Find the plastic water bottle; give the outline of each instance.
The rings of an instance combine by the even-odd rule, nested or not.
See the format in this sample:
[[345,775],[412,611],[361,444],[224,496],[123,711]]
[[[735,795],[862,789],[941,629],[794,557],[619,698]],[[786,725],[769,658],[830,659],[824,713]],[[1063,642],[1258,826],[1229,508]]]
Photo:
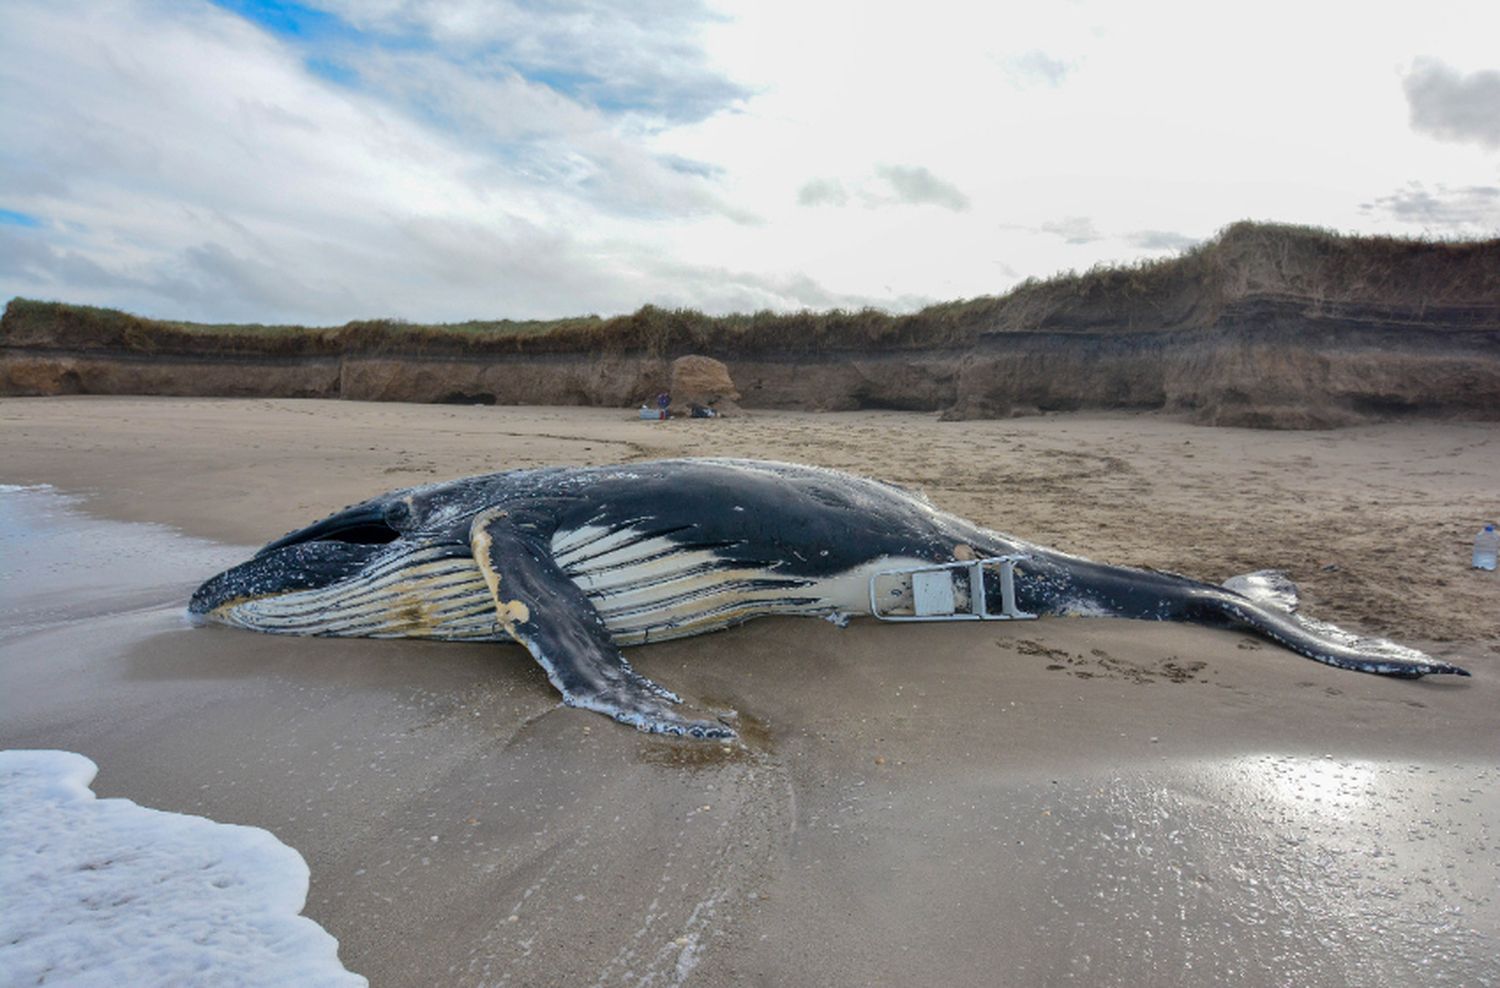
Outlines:
[[1472,567],[1485,570],[1495,570],[1497,566],[1497,554],[1500,554],[1500,534],[1492,524],[1487,524],[1474,540],[1472,559]]

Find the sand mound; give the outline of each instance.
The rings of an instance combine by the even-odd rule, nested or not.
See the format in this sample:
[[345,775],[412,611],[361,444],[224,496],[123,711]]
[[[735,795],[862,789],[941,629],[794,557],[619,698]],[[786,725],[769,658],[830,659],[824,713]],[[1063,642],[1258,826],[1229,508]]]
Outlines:
[[694,405],[710,408],[721,415],[730,416],[743,414],[737,402],[741,396],[730,376],[727,365],[721,361],[702,355],[687,355],[676,359],[671,364],[669,389],[672,399],[670,410],[673,416],[689,416]]

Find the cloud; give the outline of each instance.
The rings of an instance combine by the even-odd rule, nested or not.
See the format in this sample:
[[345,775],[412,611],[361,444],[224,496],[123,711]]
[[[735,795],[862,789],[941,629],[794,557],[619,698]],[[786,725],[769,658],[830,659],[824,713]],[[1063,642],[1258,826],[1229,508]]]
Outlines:
[[1361,205],[1361,211],[1368,213],[1383,213],[1399,221],[1440,231],[1463,233],[1500,229],[1500,186],[1473,186],[1455,189],[1440,185],[1430,192],[1422,183],[1414,182],[1392,194]]
[[1000,228],[1006,230],[1023,231],[1029,234],[1050,236],[1058,238],[1068,245],[1082,245],[1109,240],[1120,240],[1132,246],[1149,250],[1183,250],[1201,242],[1201,238],[1195,238],[1173,231],[1148,229],[1138,230],[1119,236],[1100,232],[1091,217],[1070,216],[1033,225],[1017,224],[1002,224]]
[[[0,142],[0,184],[14,217],[46,217],[46,223],[0,222],[0,294],[59,297],[185,319],[327,323],[376,314],[442,320],[501,315],[522,318],[631,311],[654,293],[667,292],[655,259],[665,249],[652,221],[714,215],[742,223],[749,217],[720,201],[711,164],[666,152],[603,113],[511,71],[464,73],[442,59],[398,51],[372,51],[353,90],[308,71],[301,53],[268,30],[222,10],[122,3],[90,10],[86,19],[65,3],[13,4],[0,43]],[[723,272],[683,267],[684,292],[711,301]],[[759,293],[770,304],[797,299],[791,290]]]
[[716,192],[714,166],[656,152],[597,108],[579,103],[498,63],[465,67],[427,53],[373,51],[364,56],[359,69],[362,88],[386,106],[404,111],[415,122],[425,123],[471,152],[477,164],[469,177],[476,187],[503,195],[508,187],[529,186],[548,198],[572,195],[596,209],[635,218],[671,218],[718,212],[743,221],[743,213],[726,205]]
[[349,288],[309,281],[305,271],[295,269],[277,259],[252,256],[216,242],[206,242],[184,248],[164,269],[162,276],[147,280],[142,286],[156,294],[199,312],[212,311],[220,300],[229,300],[238,319],[251,320],[259,313],[274,312],[317,311],[331,314],[360,304]]
[[1437,59],[1423,58],[1417,60],[1403,82],[1413,129],[1440,140],[1456,142],[1473,142],[1489,148],[1500,148],[1500,71],[1488,70],[1462,74]]
[[705,266],[689,265],[661,258],[648,266],[649,275],[661,286],[645,300],[667,308],[688,307],[713,312],[752,312],[764,310],[840,309],[854,311],[870,308],[899,313],[912,312],[937,301],[925,295],[873,296],[832,291],[805,274],[766,275]]
[[1130,234],[1125,238],[1131,245],[1154,250],[1183,250],[1199,243],[1201,239],[1170,231],[1142,230]]
[[841,182],[835,179],[824,179],[818,178],[807,181],[798,191],[797,200],[800,205],[809,206],[829,205],[842,206],[848,202],[848,193]]
[[[1248,43],[1213,51],[1174,43],[1170,15],[1036,4],[1022,11],[953,2],[924,16],[943,43],[914,46],[911,16],[875,5],[860,10],[854,44],[847,10],[790,4],[722,4],[717,0],[111,0],[6,0],[0,49],[0,209],[38,222],[1,218],[0,295],[41,293],[185,318],[331,323],[373,314],[432,319],[626,312],[651,299],[721,309],[831,304],[993,292],[1001,256],[1024,278],[1113,256],[1147,256],[1189,243],[1176,232],[1245,214],[1343,227],[1362,218],[1327,188],[1371,189],[1364,229],[1495,229],[1488,190],[1500,184],[1482,115],[1493,74],[1410,60],[1411,27],[1365,18],[1352,42],[1346,18],[1299,13],[1296,52],[1274,76],[1256,75],[1255,54],[1276,41],[1276,16],[1235,23]],[[1428,19],[1421,36],[1454,65],[1491,67],[1475,20],[1461,27]],[[1389,114],[1393,63],[1406,75],[1415,126],[1471,142],[1468,154],[1433,157],[1438,146]],[[1291,100],[1348,85],[1337,119],[1282,112]],[[1349,57],[1332,83],[1313,53],[1342,37]],[[1403,175],[1424,177],[1424,189],[1396,189]],[[1194,78],[1219,78],[1223,86],[1180,86]]]
[[631,242],[588,243],[561,232],[518,221],[505,229],[455,219],[408,218],[357,246],[330,243],[315,261],[305,255],[258,254],[253,247],[209,239],[174,251],[154,253],[146,264],[126,264],[47,244],[35,231],[0,226],[0,284],[24,284],[21,294],[119,307],[142,314],[224,321],[264,321],[330,325],[358,317],[399,316],[424,322],[494,317],[542,317],[589,312],[609,314],[631,311],[648,302],[669,307],[691,307],[714,313],[817,308],[912,310],[932,301],[924,296],[877,297],[831,291],[805,274],[770,275],[682,262]]
[[876,168],[876,175],[888,185],[898,202],[915,205],[930,204],[956,211],[963,211],[969,208],[969,198],[954,185],[936,176],[926,167],[912,166],[881,165]]
[[1023,88],[1037,83],[1050,88],[1059,88],[1074,66],[1039,50],[1032,50],[1021,54],[1004,57],[1000,61],[1012,83]]
[[371,3],[366,0],[314,0],[313,5],[328,11],[375,42],[389,41],[406,50],[422,42],[466,70],[482,65],[501,66],[573,100],[610,113],[633,113],[675,123],[696,122],[743,101],[751,93],[712,64],[698,41],[704,27],[723,19],[697,0],[576,0],[540,4],[514,0],[448,0],[442,3],[408,0]]
[[872,176],[853,184],[853,193],[843,181],[833,178],[812,178],[798,189],[797,201],[800,206],[846,206],[854,196],[867,208],[879,208],[897,205],[935,205],[955,211],[966,211],[970,205],[968,197],[954,185],[938,177],[925,167],[911,166],[877,165]]
[[704,178],[720,178],[725,174],[725,170],[722,166],[708,162],[673,154],[662,154],[656,156],[656,160],[676,173]]
[[114,275],[96,261],[75,251],[62,250],[52,246],[36,233],[12,228],[0,228],[0,279],[35,286],[31,294],[75,292],[77,287],[96,288],[115,288],[128,285],[129,280]]
[[98,257],[80,246],[57,246],[36,235],[0,229],[0,284],[18,285],[17,294],[122,307],[139,312],[192,316],[213,321],[262,321],[271,317],[296,322],[313,322],[319,314],[341,322],[337,315],[358,306],[358,300],[323,281],[309,282],[294,268],[238,253],[217,242],[203,242],[169,253],[154,253],[148,263],[122,263],[118,258]]
[[1067,217],[1062,219],[1041,223],[1038,230],[1060,237],[1068,244],[1084,244],[1103,239],[1089,217]]

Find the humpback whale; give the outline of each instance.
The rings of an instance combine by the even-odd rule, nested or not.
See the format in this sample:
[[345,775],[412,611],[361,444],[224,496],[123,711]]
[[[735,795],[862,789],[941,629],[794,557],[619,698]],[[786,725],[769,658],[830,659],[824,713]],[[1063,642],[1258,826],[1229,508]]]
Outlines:
[[[828,469],[775,462],[723,459],[679,459],[606,466],[516,470],[397,490],[357,504],[268,544],[247,561],[207,580],[192,596],[190,612],[236,627],[285,634],[519,642],[534,656],[567,705],[594,710],[646,731],[706,738],[734,736],[731,728],[714,720],[694,720],[673,709],[680,697],[633,670],[620,647],[704,633],[766,615],[809,615],[837,620],[911,607],[913,587],[881,575],[956,566],[970,577],[945,584],[986,616],[1082,615],[1180,621],[1252,631],[1304,656],[1338,667],[1403,678],[1468,672],[1387,640],[1359,636],[1297,613],[1295,586],[1267,570],[1215,585],[1161,571],[1101,564],[995,532],[938,509],[924,497],[893,485]],[[966,560],[999,560],[1003,565],[963,569]]]

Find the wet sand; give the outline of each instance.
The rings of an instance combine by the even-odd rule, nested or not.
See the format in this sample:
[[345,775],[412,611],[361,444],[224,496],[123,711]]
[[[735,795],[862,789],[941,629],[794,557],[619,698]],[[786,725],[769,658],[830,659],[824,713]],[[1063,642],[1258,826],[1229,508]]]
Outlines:
[[[376,984],[546,984],[1479,984],[1499,982],[1500,578],[1467,570],[1467,544],[1500,490],[1500,436],[1492,425],[1417,424],[1295,434],[1194,428],[1160,416],[1071,416],[951,424],[910,413],[763,414],[741,421],[643,423],[615,410],[483,408],[253,400],[65,398],[0,400],[0,484],[52,484],[60,491],[1,494],[0,747],[66,747],[99,762],[98,794],[267,828],[305,855],[313,874],[307,913],[340,939],[343,962]],[[1471,668],[1474,679],[1399,682],[1330,669],[1236,633],[1105,619],[908,627],[766,619],[720,634],[631,650],[631,661],[699,706],[739,711],[745,743],[724,748],[651,738],[559,705],[542,675],[516,646],[280,638],[185,624],[181,607],[196,582],[257,544],[347,503],[391,487],[510,467],[682,455],[759,455],[846,468],[921,488],[939,504],[999,529],[1108,561],[1158,566],[1216,580],[1262,566],[1291,570],[1311,614],[1410,643]]]

